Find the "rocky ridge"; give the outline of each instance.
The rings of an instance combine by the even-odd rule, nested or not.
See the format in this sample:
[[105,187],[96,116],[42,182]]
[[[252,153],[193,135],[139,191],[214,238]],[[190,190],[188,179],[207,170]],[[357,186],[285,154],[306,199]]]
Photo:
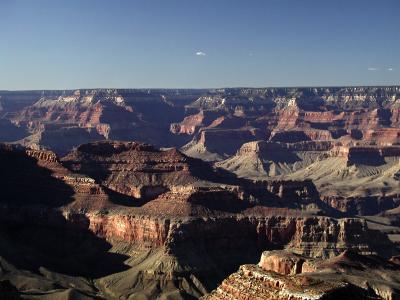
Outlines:
[[[396,255],[395,249],[384,234],[369,229],[362,219],[339,219],[329,216],[316,216],[313,210],[300,210],[274,206],[275,197],[289,200],[303,184],[261,183],[271,201],[249,201],[245,194],[250,191],[225,182],[224,173],[200,179],[197,174],[211,170],[209,164],[189,158],[175,150],[159,150],[147,144],[131,142],[101,142],[81,146],[60,160],[52,151],[26,149],[12,145],[1,145],[1,158],[4,166],[1,178],[8,188],[3,191],[1,212],[3,249],[0,253],[6,273],[0,276],[0,280],[7,281],[16,289],[15,293],[29,299],[42,299],[64,293],[77,295],[83,299],[105,298],[169,296],[175,299],[198,298],[207,293],[243,262],[253,262],[263,250],[285,248],[300,254],[318,257],[332,257],[347,249],[354,249],[366,253],[377,253],[385,256]],[[141,178],[155,175],[169,189],[146,199],[145,194],[140,194],[140,198],[120,186],[142,184]],[[184,172],[189,181],[181,182],[174,172]],[[133,175],[108,180],[124,170]],[[17,194],[10,182],[15,181],[23,182]],[[312,191],[296,195],[301,199],[311,195]],[[93,266],[100,257],[103,261],[102,268]],[[160,183],[147,181],[149,188]],[[58,261],[58,255],[66,256],[64,261]],[[33,180],[23,179],[29,174]],[[26,171],[20,172],[19,167]]]
[[[331,88],[232,89],[194,90],[105,90],[0,92],[0,140],[10,142],[0,146],[2,192],[1,197],[1,233],[0,295],[33,299],[61,298],[88,299],[119,299],[163,297],[173,299],[199,298],[222,284],[211,296],[243,299],[255,296],[327,298],[347,294],[388,299],[397,297],[397,280],[386,261],[374,278],[367,276],[371,264],[351,254],[334,257],[350,248],[370,259],[379,254],[386,260],[398,253],[398,224],[400,152],[399,147],[399,87]],[[260,266],[247,265],[223,281],[243,263],[256,263],[263,250],[287,250],[264,255]],[[318,258],[330,259],[331,265],[322,266]],[[299,286],[310,291],[302,295]],[[103,266],[99,268],[97,258],[101,260]]]
[[242,265],[238,271],[230,276],[214,291],[202,299],[308,299],[385,299],[389,300],[398,299],[400,283],[398,273],[400,266],[373,256],[367,257],[352,251],[345,251],[339,255],[328,260],[311,259],[288,252],[280,251],[263,252],[259,265]]

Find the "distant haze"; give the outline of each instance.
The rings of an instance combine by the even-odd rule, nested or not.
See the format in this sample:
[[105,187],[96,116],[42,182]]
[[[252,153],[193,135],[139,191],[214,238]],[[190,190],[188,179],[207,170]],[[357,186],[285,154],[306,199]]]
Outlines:
[[270,86],[400,85],[400,0],[337,0],[333,1],[311,0],[201,0],[121,0],[117,1],[87,0],[56,1],[52,0],[0,0],[0,90],[31,89],[61,89],[109,87],[114,88],[189,88],[247,86],[251,87]]

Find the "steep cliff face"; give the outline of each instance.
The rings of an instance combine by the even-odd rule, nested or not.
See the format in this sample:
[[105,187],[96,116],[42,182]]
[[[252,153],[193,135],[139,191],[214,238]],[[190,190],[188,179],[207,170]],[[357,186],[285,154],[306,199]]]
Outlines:
[[[318,206],[318,194],[311,182],[291,181],[253,181],[231,178],[223,173],[207,174],[214,171],[206,163],[186,157],[176,150],[159,150],[147,144],[132,142],[99,142],[81,146],[61,160],[51,151],[28,149],[12,145],[1,145],[0,152],[2,167],[1,180],[6,184],[2,190],[1,223],[0,237],[3,246],[0,253],[7,263],[8,273],[0,273],[0,280],[10,280],[10,284],[16,288],[16,293],[26,293],[35,288],[32,282],[21,284],[35,276],[40,295],[63,293],[85,294],[92,298],[99,296],[108,299],[128,297],[156,297],[161,295],[182,299],[189,297],[198,298],[206,294],[243,263],[255,263],[263,250],[286,249],[301,255],[330,258],[347,249],[354,249],[364,253],[392,256],[398,253],[385,234],[370,229],[362,219],[338,219],[313,214],[324,210],[299,210],[289,203],[304,203]],[[157,188],[167,186],[168,190],[159,189],[149,198],[142,186],[141,194],[133,195],[115,187],[145,182],[149,178],[156,178],[146,187]],[[287,267],[285,259],[270,268],[292,273],[294,267]],[[245,154],[263,148],[262,144],[240,150]],[[14,182],[21,182],[16,190]],[[56,292],[54,288],[57,284],[61,286]],[[226,179],[233,184],[223,183]],[[207,181],[208,176],[215,181]],[[97,259],[102,261],[101,268]]]
[[216,165],[232,172],[241,177],[252,178],[262,178],[275,177],[287,174],[309,164],[314,161],[325,157],[327,152],[332,146],[331,142],[320,141],[316,142],[312,141],[296,143],[289,143],[266,141],[261,140],[243,144],[234,156],[220,162],[216,163]]
[[195,138],[189,143],[182,148],[184,153],[190,156],[207,160],[219,160],[228,157],[233,154],[240,148],[242,144],[253,140],[257,140],[268,137],[265,131],[249,127],[250,128],[228,129],[224,128],[220,129],[209,128],[201,129]]
[[[270,297],[278,299],[317,299],[369,297],[395,299],[398,292],[397,248],[389,238],[395,241],[399,190],[399,87],[370,88],[168,90],[99,90],[20,92],[0,92],[0,140],[30,145],[29,149],[9,144],[0,146],[1,177],[0,208],[0,295],[30,298],[125,299],[162,297],[176,299],[199,298],[222,284],[208,296],[212,299],[264,299]],[[382,224],[358,218],[342,218],[343,214],[352,215],[375,214],[384,211],[381,217],[390,218],[392,226],[381,229]],[[135,139],[165,147],[182,147],[186,155],[173,148],[160,149],[141,142],[98,141],[108,139],[131,140]],[[264,250],[259,266],[245,265],[236,273],[223,280],[244,263],[256,263]],[[349,248],[363,254],[361,258],[348,252],[338,255]],[[376,254],[392,259],[392,263],[372,257]],[[61,159],[49,149],[63,155],[70,152]],[[191,157],[203,158],[212,162],[208,163]]]
[[[368,254],[376,254],[378,247],[381,255],[391,256],[391,242],[380,234],[367,229],[367,225],[365,221],[358,219],[341,219],[337,221],[322,219],[313,219],[308,219],[303,222],[298,222],[295,234],[288,248],[292,249],[294,252],[308,256],[314,257],[323,256],[321,257],[332,256],[332,252],[337,254],[346,249],[351,249],[351,245],[361,253]],[[369,242],[375,243],[377,248],[365,247]],[[315,247],[316,240],[323,244],[324,246],[319,245]],[[357,231],[362,234],[356,234]]]
[[[1,138],[1,133],[6,131],[0,127],[0,137],[2,141],[18,141],[27,146],[33,146],[37,145],[48,148],[60,154],[64,154],[78,145],[92,141],[108,139],[120,139],[129,140],[136,139],[153,142],[159,145],[168,146],[176,143],[181,144],[180,140],[188,142],[186,138],[174,137],[168,139],[170,124],[184,116],[184,110],[183,105],[197,97],[199,91],[194,91],[190,95],[183,91],[176,93],[172,91],[155,90],[151,93],[143,90],[106,90],[49,91],[37,92],[0,92],[3,111],[1,117],[10,121],[25,134],[15,135],[9,138]],[[176,103],[171,102],[171,97]],[[63,136],[62,140],[57,137]]]
[[312,272],[316,271],[315,266],[307,262],[303,256],[291,252],[285,251],[266,251],[262,253],[260,261],[258,265],[261,268],[266,271],[272,271],[284,275],[294,275],[308,272]]
[[[150,286],[156,282],[171,282],[175,281],[175,285],[166,286],[162,284],[158,291],[151,291],[151,294],[166,293],[172,289],[176,291],[180,290],[183,295],[191,295],[199,298],[234,269],[242,261],[254,262],[263,249],[278,249],[283,247],[303,253],[307,252],[312,242],[314,250],[319,249],[311,254],[318,255],[322,254],[333,257],[345,249],[358,249],[365,252],[373,252],[374,243],[382,245],[384,237],[378,233],[372,231],[368,236],[368,229],[355,226],[351,227],[345,225],[340,231],[329,233],[331,229],[330,222],[337,223],[332,219],[321,218],[316,227],[327,234],[340,235],[333,238],[337,240],[343,239],[342,244],[338,243],[337,248],[323,250],[326,245],[325,241],[317,234],[313,240],[306,246],[297,238],[301,235],[305,235],[301,239],[309,239],[306,233],[297,230],[310,218],[286,217],[240,217],[218,218],[162,219],[149,216],[97,215],[86,214],[89,230],[104,238],[116,247],[128,247],[135,247],[135,254],[140,255],[132,261],[128,270],[98,279],[98,284],[105,294],[119,297],[134,294],[138,296],[149,290]],[[307,264],[301,264],[301,270],[311,271],[313,267],[311,262]],[[289,270],[286,257],[277,269]],[[363,241],[351,239],[353,235],[367,237]],[[344,220],[343,224],[359,221]],[[369,238],[376,235],[375,241]],[[299,249],[305,246],[305,250]]]
[[220,117],[221,113],[216,111],[205,110],[201,110],[198,114],[186,116],[183,121],[179,123],[175,123],[171,124],[170,131],[175,134],[183,134],[192,135],[197,132],[198,128],[210,126],[212,127],[218,125],[223,121],[223,117]]
[[365,197],[352,197],[330,196],[322,197],[321,196],[321,200],[326,203],[331,207],[339,211],[352,215],[375,215],[385,211],[393,209],[398,207],[400,203],[400,199],[396,196],[380,197],[373,196]]
[[245,265],[240,267],[239,271],[225,279],[218,289],[202,299],[258,299],[256,300],[266,299],[289,300],[289,299],[298,300],[329,299],[337,299],[343,297],[351,297],[354,299],[365,299],[366,293],[360,293],[355,297],[354,288],[346,283],[326,282],[310,278],[298,278],[284,277],[272,272],[267,272],[262,269],[252,265]]
[[[268,139],[271,131],[275,140],[286,141],[294,138],[298,140],[332,140],[347,138],[381,144],[395,144],[399,142],[398,118],[399,112],[398,87],[355,87],[351,88],[325,88],[249,89],[185,90],[121,90],[111,89],[64,91],[30,91],[16,92],[0,91],[1,107],[1,118],[11,121],[32,137],[24,141],[28,145],[39,144],[63,154],[79,144],[72,143],[77,137],[71,138],[69,143],[58,144],[53,135],[63,133],[66,139],[71,130],[78,130],[86,142],[104,139],[135,139],[163,146],[182,146],[191,138],[186,135],[196,135],[202,130],[212,129],[217,130],[224,129],[239,130],[246,127],[261,131],[264,139]],[[86,136],[88,131],[98,133],[90,139]],[[218,147],[211,147],[212,151],[221,154]],[[15,135],[11,140],[16,141],[23,137]],[[40,138],[41,134],[49,137],[46,141]]]
[[[217,289],[203,299],[313,299],[396,299],[399,295],[399,283],[398,266],[375,257],[366,257],[351,251],[346,251],[334,258],[322,261],[317,259],[311,259],[293,254],[289,252],[277,251],[264,252],[258,265],[244,265],[240,267],[239,271],[226,278]],[[382,272],[386,272],[389,276],[381,276]]]
[[[229,119],[231,115],[240,120],[230,124],[229,131],[221,122],[217,122],[212,126],[199,126],[197,136],[188,144],[181,149],[188,155],[214,161],[230,160],[234,158],[236,150],[240,148],[240,144],[254,141],[258,139],[282,143],[300,144],[310,146],[294,152],[305,151],[309,154],[293,153],[299,157],[297,165],[293,166],[295,162],[289,163],[267,164],[261,160],[252,164],[245,161],[228,162],[226,167],[241,176],[251,177],[257,176],[279,176],[298,169],[308,167],[315,159],[322,160],[320,156],[310,157],[313,150],[311,142],[319,143],[324,141],[333,145],[348,147],[356,146],[373,148],[399,144],[399,130],[395,124],[398,113],[398,87],[384,89],[372,88],[293,89],[254,89],[230,89],[218,90],[217,94],[201,97],[190,105],[191,109],[204,109],[213,110],[225,114],[224,118]],[[250,130],[259,134],[244,136]],[[231,139],[233,132],[237,137]],[[357,152],[355,147],[351,152]],[[244,169],[254,169],[248,172]]]
[[294,143],[289,143],[266,141],[256,141],[243,144],[236,154],[227,159],[215,163],[215,165],[234,173],[238,176],[251,179],[277,181],[281,180],[290,181],[309,179],[314,183],[323,201],[333,208],[351,214],[375,214],[398,206],[398,198],[399,184],[397,177],[400,155],[399,146],[357,145],[345,144],[341,142],[327,141],[306,141]]
[[[110,215],[92,214],[94,213],[81,216],[90,223],[88,229],[96,235],[109,240],[123,241],[129,243],[134,243],[142,247],[159,247],[165,244],[170,230],[170,219],[159,219],[149,216],[141,216],[118,214],[120,215]],[[77,216],[72,217],[76,218]]]

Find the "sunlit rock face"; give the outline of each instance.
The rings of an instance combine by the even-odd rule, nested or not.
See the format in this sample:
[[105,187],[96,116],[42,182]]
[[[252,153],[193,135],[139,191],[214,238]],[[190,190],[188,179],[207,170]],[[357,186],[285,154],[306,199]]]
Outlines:
[[[399,267],[391,262],[375,257],[364,256],[352,251],[344,251],[339,255],[328,260],[312,259],[285,251],[269,251],[263,253],[258,265],[244,265],[240,267],[238,272],[234,273],[224,280],[220,286],[210,294],[202,299],[315,299],[366,299],[370,298],[377,299],[395,299],[400,295],[398,290],[399,284]],[[383,273],[387,274],[382,277]]]
[[0,139],[8,143],[0,144],[0,226],[0,296],[45,299],[190,299],[204,297],[211,299],[347,299],[349,294],[355,299],[396,299],[398,295],[399,172],[400,172],[399,87],[372,88],[162,90],[96,90],[21,92],[0,92]]
[[[224,279],[242,264],[256,262],[263,251],[284,248],[294,253],[287,256],[274,252],[265,252],[260,262],[261,272],[277,272],[289,276],[311,272],[317,267],[305,257],[331,258],[350,248],[366,255],[378,254],[389,257],[397,254],[396,249],[384,233],[369,229],[364,220],[355,218],[334,218],[320,201],[313,185],[308,181],[257,181],[235,178],[224,172],[214,172],[210,164],[186,156],[174,149],[162,150],[145,143],[108,141],[82,145],[61,159],[51,151],[25,148],[7,144],[1,146],[0,157],[3,167],[1,177],[6,186],[2,190],[1,220],[4,225],[1,234],[6,247],[0,252],[7,277],[16,294],[23,293],[34,286],[21,283],[34,277],[43,294],[54,295],[71,290],[76,294],[85,294],[93,298],[104,294],[125,297],[133,294],[140,298],[144,293],[156,296],[178,293],[180,298],[205,296],[221,282],[223,287],[232,291]],[[250,145],[239,152],[244,155],[264,149],[262,145]],[[92,266],[99,257],[104,261],[101,268]],[[276,287],[276,280],[285,283],[288,278],[274,279],[272,286]],[[134,193],[126,186],[141,187]],[[330,284],[317,291],[330,291]],[[54,292],[54,284],[62,284],[60,289]],[[253,269],[242,267],[243,274]],[[343,289],[340,283],[332,289]],[[160,288],[153,290],[154,284],[160,284]],[[20,181],[18,189],[12,184]],[[17,237],[9,234],[18,231]],[[64,260],[59,260],[59,255],[64,255]]]
[[[371,87],[333,88],[230,89],[202,90],[129,90],[113,89],[54,91],[0,92],[1,118],[13,123],[15,133],[7,136],[2,132],[11,130],[9,125],[0,126],[0,137],[2,141],[20,141],[26,145],[41,145],[63,154],[82,143],[104,139],[137,140],[163,146],[181,147],[194,138],[190,148],[194,153],[196,149],[203,154],[208,151],[223,157],[233,154],[241,145],[234,145],[237,138],[243,143],[258,139],[268,139],[281,142],[294,142],[322,140],[339,140],[345,144],[352,141],[382,145],[397,144],[399,140],[399,110],[398,87],[375,88]],[[220,145],[221,136],[226,136],[226,142],[232,149]],[[56,138],[63,135],[63,142]]]

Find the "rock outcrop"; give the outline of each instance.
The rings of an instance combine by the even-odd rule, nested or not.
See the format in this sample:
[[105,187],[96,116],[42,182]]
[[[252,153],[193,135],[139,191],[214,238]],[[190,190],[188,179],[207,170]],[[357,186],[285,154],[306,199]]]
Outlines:
[[[399,290],[398,237],[400,112],[399,87],[341,87],[331,88],[173,90],[133,90],[111,89],[64,91],[0,92],[0,140],[11,143],[0,146],[0,183],[0,297],[38,299],[192,299],[204,296],[213,299],[321,299],[356,298],[396,299]],[[371,218],[362,215],[381,214]]]
[[82,145],[70,153],[62,159],[63,163],[73,171],[85,174],[93,178],[115,192],[135,198],[140,199],[152,199],[161,194],[169,190],[174,186],[190,185],[201,179],[201,177],[212,177],[213,172],[210,166],[200,160],[191,158],[184,155],[175,149],[159,150],[148,144],[132,142],[110,142],[106,141]]
[[[9,280],[19,294],[30,295],[87,295],[88,299],[97,297],[112,298],[169,296],[180,299],[191,297],[198,298],[205,295],[243,263],[255,263],[264,249],[283,249],[295,252],[291,258],[296,266],[296,257],[305,256],[331,258],[348,249],[353,249],[365,254],[378,254],[389,258],[399,253],[384,233],[369,229],[365,221],[358,218],[337,219],[327,210],[306,210],[289,202],[318,206],[318,194],[311,181],[257,181],[243,180],[211,168],[210,164],[186,156],[174,149],[160,150],[150,145],[136,142],[109,142],[83,144],[60,160],[52,151],[26,148],[8,144],[0,146],[1,178],[3,183],[0,212],[1,220],[0,240],[3,246],[0,250],[0,255],[4,260],[0,267],[9,271],[0,274],[0,280]],[[286,259],[282,259],[270,269],[292,273],[300,267],[289,267]],[[133,187],[140,187],[140,193],[132,193]],[[14,182],[19,182],[17,190]]]
[[[326,261],[315,259],[310,259],[287,252],[277,251],[264,252],[258,265],[244,265],[240,267],[239,271],[231,275],[214,291],[202,299],[302,299],[367,299],[397,299],[399,295],[399,267],[390,262],[385,261],[376,257],[366,257],[347,250],[338,256]],[[390,276],[382,276],[382,272],[386,272]]]
[[[338,206],[345,207],[347,202],[369,201],[370,197],[380,198],[397,197],[398,183],[395,179],[398,171],[400,134],[399,123],[399,87],[366,87],[251,89],[173,90],[134,90],[112,89],[65,91],[0,92],[0,140],[21,144],[36,149],[46,148],[62,155],[84,143],[108,139],[127,140],[139,140],[161,147],[174,147],[183,151],[186,155],[217,163],[217,166],[244,178],[298,180],[309,179],[313,181],[322,197],[328,198],[337,197]],[[137,195],[144,193],[156,195],[163,191],[161,187],[132,191]],[[253,142],[261,147],[253,154],[245,155]]]

